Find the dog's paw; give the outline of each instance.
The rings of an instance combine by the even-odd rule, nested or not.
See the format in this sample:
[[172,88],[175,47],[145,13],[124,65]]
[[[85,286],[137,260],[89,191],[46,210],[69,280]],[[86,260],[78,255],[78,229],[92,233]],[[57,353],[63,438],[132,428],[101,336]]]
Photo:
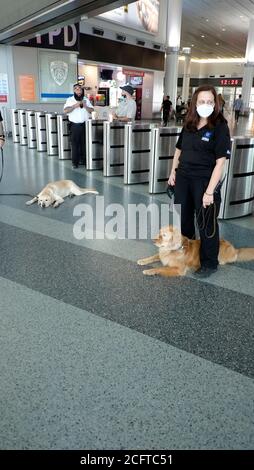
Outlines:
[[137,259],[137,264],[140,265],[145,265],[145,260],[141,259],[140,259],[138,261]]
[[149,270],[144,270],[143,273],[144,275],[151,276],[156,275],[157,273],[155,269],[147,269]]

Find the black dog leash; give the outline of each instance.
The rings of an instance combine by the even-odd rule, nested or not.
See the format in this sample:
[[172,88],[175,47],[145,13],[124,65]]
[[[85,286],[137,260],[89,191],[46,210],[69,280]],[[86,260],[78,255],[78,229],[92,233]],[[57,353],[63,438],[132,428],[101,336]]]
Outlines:
[[1,146],[1,168],[0,183],[1,181],[3,176],[4,164],[3,152],[3,148]]

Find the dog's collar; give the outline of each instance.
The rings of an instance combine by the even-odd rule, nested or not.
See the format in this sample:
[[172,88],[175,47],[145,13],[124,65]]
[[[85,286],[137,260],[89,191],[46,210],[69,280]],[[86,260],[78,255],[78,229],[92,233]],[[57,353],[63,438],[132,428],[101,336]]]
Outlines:
[[171,251],[180,251],[184,249],[184,245],[182,244],[180,247],[174,250]]

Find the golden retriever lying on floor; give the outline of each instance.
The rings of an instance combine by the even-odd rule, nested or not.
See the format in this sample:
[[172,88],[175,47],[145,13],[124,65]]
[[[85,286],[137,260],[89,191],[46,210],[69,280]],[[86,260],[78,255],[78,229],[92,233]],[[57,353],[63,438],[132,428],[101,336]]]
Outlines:
[[[171,276],[183,276],[189,271],[196,271],[200,266],[199,252],[200,248],[200,240],[191,240],[186,237],[182,236],[179,230],[171,225],[161,229],[159,234],[154,241],[155,245],[159,248],[159,253],[153,256],[147,258],[141,259],[136,262],[140,265],[147,265],[157,261],[161,262],[163,267],[154,268],[142,271],[144,275],[159,275],[168,277]],[[228,241],[220,240],[219,259],[219,264],[222,265],[235,262],[236,261],[245,261],[254,260],[254,248],[244,248],[236,249]]]
[[40,193],[31,200],[26,202],[26,205],[30,205],[38,201],[38,205],[42,207],[48,207],[52,205],[55,208],[64,202],[64,198],[68,196],[72,197],[89,193],[98,194],[97,190],[81,188],[74,183],[73,181],[69,180],[60,180],[58,181],[49,183],[44,187]]

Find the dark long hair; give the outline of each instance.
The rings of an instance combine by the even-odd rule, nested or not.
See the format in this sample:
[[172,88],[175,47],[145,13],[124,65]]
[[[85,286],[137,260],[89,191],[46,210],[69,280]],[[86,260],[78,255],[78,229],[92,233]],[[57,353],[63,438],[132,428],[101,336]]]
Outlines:
[[208,122],[207,124],[208,128],[213,128],[218,121],[223,122],[227,122],[220,110],[220,105],[219,101],[218,96],[214,87],[210,85],[202,85],[196,89],[192,97],[191,101],[190,106],[187,113],[184,125],[184,128],[189,131],[193,131],[197,130],[198,122],[199,124],[200,117],[197,112],[196,108],[198,95],[201,92],[206,91],[210,91],[213,95],[215,104],[213,113],[207,118]]

